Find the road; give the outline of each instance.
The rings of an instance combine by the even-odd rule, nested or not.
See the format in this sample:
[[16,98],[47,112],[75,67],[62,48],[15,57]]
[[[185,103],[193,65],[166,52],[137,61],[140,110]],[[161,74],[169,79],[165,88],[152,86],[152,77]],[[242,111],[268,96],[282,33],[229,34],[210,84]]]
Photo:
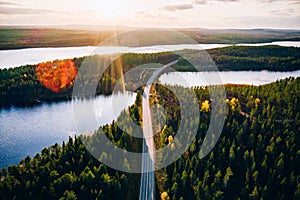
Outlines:
[[155,196],[154,197],[155,185],[154,175],[155,167],[155,150],[153,136],[153,132],[151,118],[151,114],[149,102],[150,92],[151,86],[154,81],[159,75],[163,70],[172,65],[176,64],[179,60],[175,60],[161,67],[156,69],[152,74],[145,87],[143,95],[142,107],[143,115],[142,113],[143,125],[143,132],[144,136],[143,141],[143,146],[142,169],[140,189],[140,193],[139,200],[153,200]]

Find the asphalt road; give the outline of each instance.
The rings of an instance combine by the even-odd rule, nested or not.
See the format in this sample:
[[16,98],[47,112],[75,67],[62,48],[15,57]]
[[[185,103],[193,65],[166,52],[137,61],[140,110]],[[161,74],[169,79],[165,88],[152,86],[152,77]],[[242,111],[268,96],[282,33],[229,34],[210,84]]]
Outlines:
[[143,112],[142,116],[143,122],[143,132],[144,136],[143,143],[143,147],[142,168],[143,172],[141,175],[140,196],[139,197],[140,200],[154,200],[155,184],[154,176],[155,166],[155,150],[153,138],[153,134],[151,118],[150,107],[149,103],[150,91],[151,86],[154,81],[163,70],[172,65],[176,64],[179,60],[175,60],[155,70],[150,78],[147,83],[144,90],[143,97],[142,106]]

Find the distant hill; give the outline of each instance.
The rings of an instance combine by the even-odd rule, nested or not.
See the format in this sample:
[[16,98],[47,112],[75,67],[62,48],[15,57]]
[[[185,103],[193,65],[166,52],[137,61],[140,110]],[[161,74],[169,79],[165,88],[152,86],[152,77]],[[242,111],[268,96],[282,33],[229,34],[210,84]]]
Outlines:
[[36,27],[30,26],[0,26],[0,50],[7,49],[33,48],[42,47],[52,47],[85,46],[96,46],[110,37],[121,32],[139,29],[138,31],[135,31],[134,36],[140,41],[139,46],[144,46],[164,44],[168,41],[168,44],[178,44],[189,43],[192,41],[183,41],[178,39],[178,35],[174,35],[174,30],[185,34],[195,40],[196,42],[205,44],[212,43],[228,44],[247,43],[263,43],[277,41],[300,41],[300,30],[270,29],[204,29],[196,28],[174,29],[158,29],[154,28],[150,29],[144,29],[133,27],[120,26],[116,27],[112,26],[96,26],[74,25],[67,25],[65,26],[40,26]]

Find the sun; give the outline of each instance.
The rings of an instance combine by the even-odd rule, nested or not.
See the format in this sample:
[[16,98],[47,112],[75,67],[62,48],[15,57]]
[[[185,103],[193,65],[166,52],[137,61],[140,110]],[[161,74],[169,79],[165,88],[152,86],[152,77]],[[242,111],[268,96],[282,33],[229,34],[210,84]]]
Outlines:
[[114,0],[110,0],[108,1],[98,1],[102,3],[99,3],[96,7],[95,5],[95,10],[98,16],[102,18],[111,19],[117,17],[121,15],[125,12],[126,8],[126,6],[125,1]]

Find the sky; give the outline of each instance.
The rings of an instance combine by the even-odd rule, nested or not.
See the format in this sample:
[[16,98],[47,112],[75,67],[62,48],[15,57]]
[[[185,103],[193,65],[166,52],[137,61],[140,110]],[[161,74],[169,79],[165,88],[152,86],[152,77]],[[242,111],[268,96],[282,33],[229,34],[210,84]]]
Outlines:
[[82,25],[100,25],[142,27],[188,28],[216,28],[220,29],[225,28],[267,28],[300,29],[300,0],[183,0],[101,0],[10,0],[0,1],[0,25],[69,25],[73,24]]

